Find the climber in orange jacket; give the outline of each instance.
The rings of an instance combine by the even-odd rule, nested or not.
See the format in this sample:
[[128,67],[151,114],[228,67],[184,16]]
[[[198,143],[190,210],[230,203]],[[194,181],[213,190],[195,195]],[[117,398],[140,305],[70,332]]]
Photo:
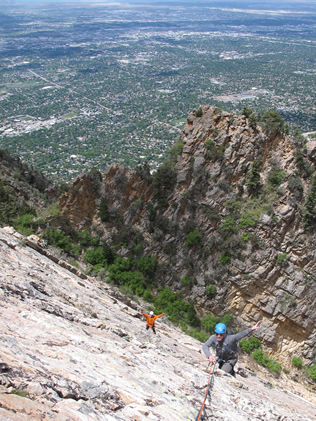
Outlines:
[[146,313],[142,312],[143,315],[145,316],[147,324],[146,326],[146,330],[149,330],[147,329],[152,328],[153,332],[156,334],[155,328],[155,324],[154,324],[156,319],[161,317],[165,314],[163,313],[158,315],[154,315],[154,313],[155,312],[151,311],[148,316]]

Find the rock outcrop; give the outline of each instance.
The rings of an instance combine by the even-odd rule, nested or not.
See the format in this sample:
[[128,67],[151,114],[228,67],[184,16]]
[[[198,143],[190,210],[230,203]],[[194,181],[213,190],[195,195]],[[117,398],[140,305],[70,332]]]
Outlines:
[[[80,274],[47,252],[41,252],[33,238],[26,240],[11,229],[0,229],[0,312],[1,316],[0,365],[0,419],[16,421],[55,420],[143,421],[148,420],[182,421],[195,419],[202,403],[208,379],[208,369],[205,358],[201,353],[201,344],[159,318],[157,325],[157,336],[145,332],[145,323],[139,311],[141,305],[127,299],[112,287]],[[246,359],[239,366],[236,379],[217,369],[211,396],[207,399],[206,410],[208,420],[310,421],[316,417],[315,397],[298,385],[286,379],[263,378],[258,367],[254,373]]]
[[[315,323],[316,280],[316,262],[315,231],[306,231],[302,225],[302,208],[310,187],[310,178],[302,174],[302,166],[313,169],[315,150],[310,147],[303,152],[304,158],[298,168],[295,140],[278,132],[269,136],[258,126],[253,128],[246,117],[221,112],[215,107],[203,106],[200,118],[192,111],[180,136],[183,148],[175,167],[168,172],[161,171],[158,184],[120,165],[112,165],[103,175],[94,201],[90,196],[83,200],[81,194],[71,193],[60,201],[62,212],[80,228],[85,220],[90,220],[94,230],[103,236],[110,245],[118,243],[117,236],[122,227],[130,229],[129,238],[138,237],[143,243],[145,254],[155,256],[165,269],[156,276],[174,290],[182,290],[184,295],[192,301],[201,316],[211,312],[216,315],[233,313],[235,328],[239,329],[262,318],[262,334],[265,350],[279,360],[285,368],[291,370],[291,357],[298,356],[307,364],[314,364],[316,341]],[[255,161],[261,166],[257,188],[261,189],[260,196],[252,195],[248,181]],[[107,222],[101,223],[99,214],[101,197],[106,201],[110,217]],[[195,230],[202,236],[191,247],[186,244],[186,235]],[[208,297],[205,291],[209,284],[216,285],[216,298]],[[90,184],[81,178],[80,191],[91,195]],[[186,275],[193,280],[189,286],[183,287],[181,280]],[[83,202],[94,203],[94,212],[82,206]],[[121,255],[129,255],[125,248]]]

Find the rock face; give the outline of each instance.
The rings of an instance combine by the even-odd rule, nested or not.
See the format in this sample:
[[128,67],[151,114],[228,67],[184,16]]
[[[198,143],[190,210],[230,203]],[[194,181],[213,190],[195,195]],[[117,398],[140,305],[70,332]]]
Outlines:
[[[246,117],[221,112],[215,107],[203,106],[201,118],[193,111],[189,116],[180,138],[184,148],[175,167],[168,172],[161,171],[155,182],[119,165],[113,165],[103,175],[103,179],[97,189],[96,199],[88,198],[84,202],[93,203],[93,209],[82,206],[82,194],[73,193],[61,199],[60,205],[63,213],[80,229],[87,219],[93,222],[94,229],[111,244],[119,244],[117,237],[122,227],[129,227],[129,238],[138,237],[143,241],[144,253],[155,256],[165,269],[156,276],[174,290],[182,290],[184,295],[193,302],[201,317],[211,311],[214,315],[233,314],[235,327],[239,329],[259,319],[263,319],[261,335],[265,350],[291,371],[291,357],[298,356],[307,364],[314,364],[316,340],[315,326],[316,322],[315,302],[316,298],[316,244],[315,231],[306,231],[302,225],[302,211],[311,183],[301,168],[310,169],[315,163],[315,149],[306,148],[304,158],[298,168],[295,139],[279,134],[267,135],[258,127],[252,128]],[[259,185],[262,195],[252,196],[248,181],[256,161],[260,166]],[[104,224],[100,219],[100,198],[106,201],[110,217]],[[199,231],[201,240],[188,247],[186,234]],[[83,177],[79,182],[82,193],[91,194],[90,184]],[[206,286],[215,284],[217,292],[215,299],[206,295]],[[181,280],[185,275],[193,279],[189,286],[183,287]],[[114,220],[120,215],[120,228]],[[129,252],[121,249],[123,256]]]
[[[26,241],[11,229],[0,229],[0,298],[1,302],[0,381],[0,420],[38,420],[107,420],[149,420],[182,421],[195,419],[202,403],[208,379],[208,369],[205,358],[201,353],[201,344],[160,319],[156,323],[157,335],[145,332],[145,323],[140,313],[140,305],[130,301],[107,285],[69,270],[69,265],[40,250],[31,240]],[[286,380],[270,378],[265,379],[249,369],[248,361],[240,362],[236,379],[217,369],[213,378],[214,383],[210,398],[206,402],[206,414],[208,420],[263,420],[312,421],[316,416],[315,398],[305,391],[304,398],[299,385]]]

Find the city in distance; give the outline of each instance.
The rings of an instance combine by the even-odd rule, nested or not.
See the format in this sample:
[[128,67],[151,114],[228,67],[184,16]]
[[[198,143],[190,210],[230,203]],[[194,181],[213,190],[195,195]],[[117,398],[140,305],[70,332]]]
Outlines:
[[203,2],[197,6],[184,1],[144,2],[133,1],[126,5],[108,5],[104,2],[7,2],[0,5],[0,149],[7,149],[58,182],[69,181],[83,171],[96,167],[102,170],[113,161],[134,167],[147,160],[153,169],[162,161],[167,151],[176,140],[189,112],[203,104],[215,105],[224,110],[239,113],[245,105],[260,114],[268,109],[277,109],[292,128],[298,128],[304,132],[316,131],[315,104],[315,73],[316,3],[295,1],[271,3],[239,1],[235,2]]

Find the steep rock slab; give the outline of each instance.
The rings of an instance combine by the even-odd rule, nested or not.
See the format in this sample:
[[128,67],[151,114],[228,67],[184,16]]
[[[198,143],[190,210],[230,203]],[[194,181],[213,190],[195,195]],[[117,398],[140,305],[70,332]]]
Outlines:
[[[6,230],[0,229],[0,298],[1,302],[0,355],[4,370],[0,375],[0,416],[5,420],[130,420],[168,420],[182,421],[195,418],[202,402],[208,376],[206,360],[201,353],[201,344],[163,321],[157,323],[158,336],[145,333],[145,325],[135,304],[131,307],[111,296],[112,292],[110,288],[91,279],[83,279],[25,244]],[[311,421],[316,415],[316,408],[312,403],[282,389],[272,377],[269,382],[249,373],[247,378],[238,376],[236,380],[218,370],[216,374],[211,402],[206,402],[209,419],[272,420]]]

